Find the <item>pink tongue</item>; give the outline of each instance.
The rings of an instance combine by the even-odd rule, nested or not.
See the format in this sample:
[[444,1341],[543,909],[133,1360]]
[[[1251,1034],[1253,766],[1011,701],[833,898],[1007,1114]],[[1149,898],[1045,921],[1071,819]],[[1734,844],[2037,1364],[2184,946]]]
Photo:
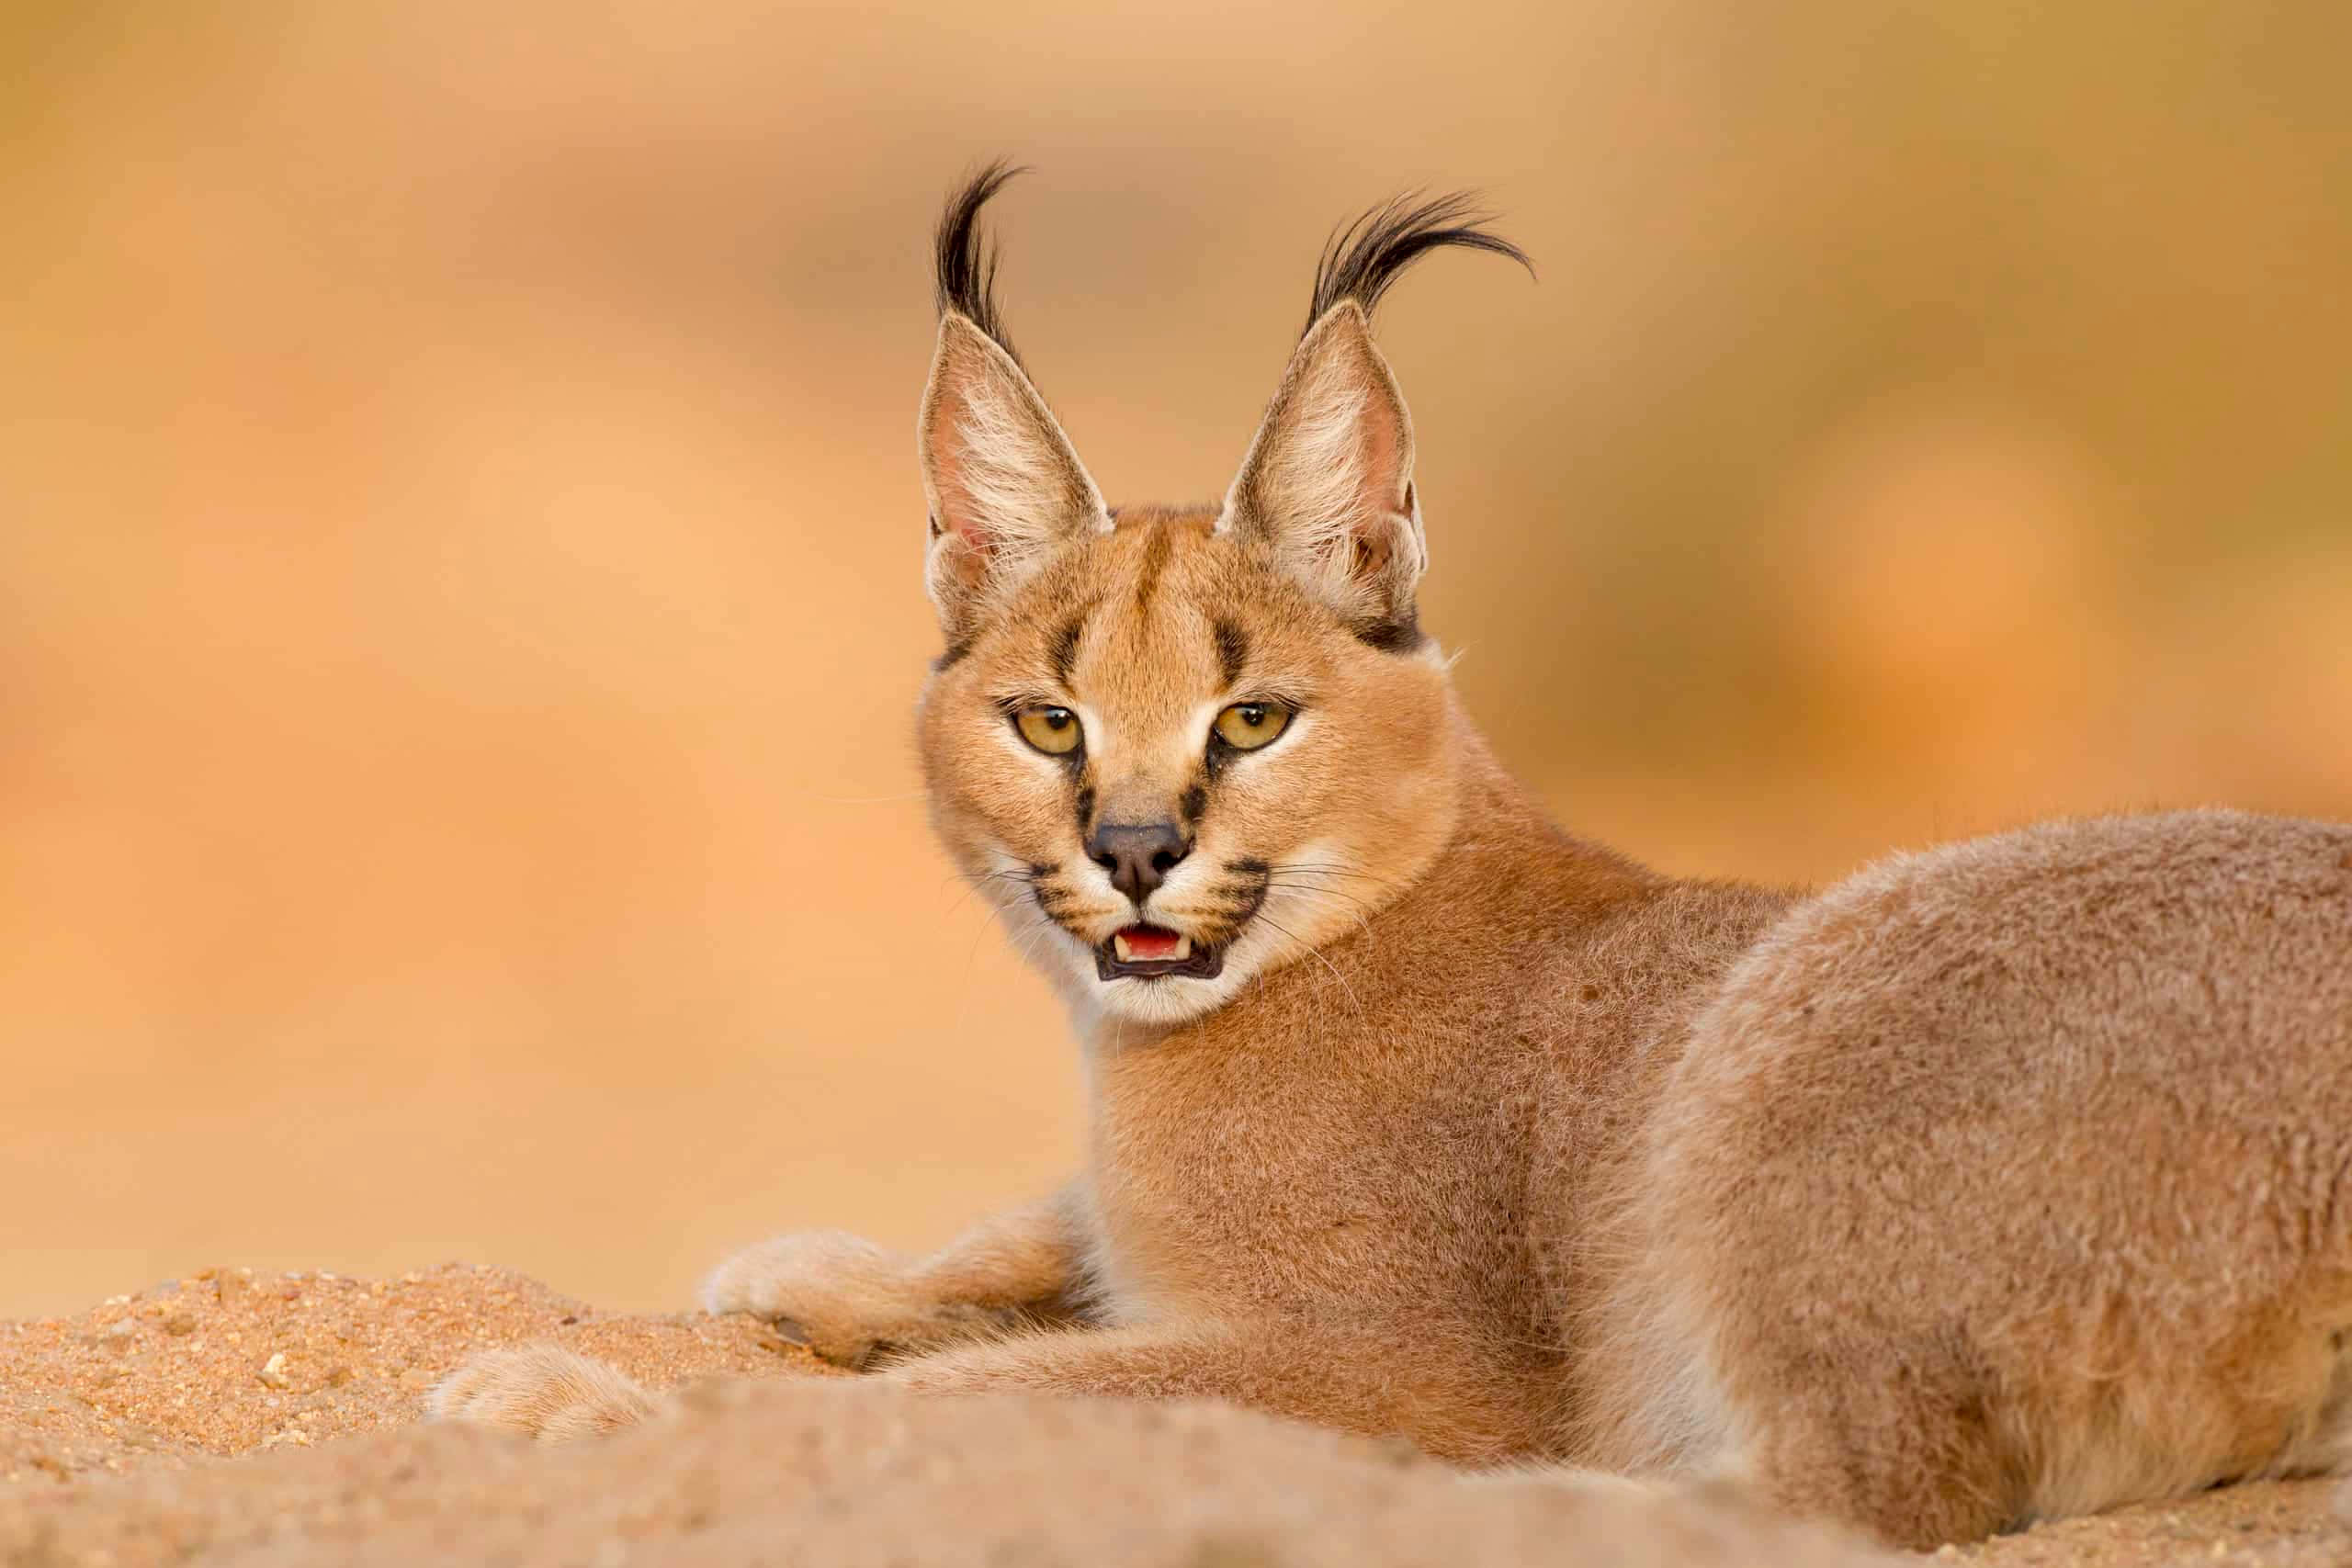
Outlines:
[[1179,939],[1176,933],[1160,929],[1139,925],[1126,928],[1119,933],[1125,940],[1130,958],[1141,960],[1173,958]]

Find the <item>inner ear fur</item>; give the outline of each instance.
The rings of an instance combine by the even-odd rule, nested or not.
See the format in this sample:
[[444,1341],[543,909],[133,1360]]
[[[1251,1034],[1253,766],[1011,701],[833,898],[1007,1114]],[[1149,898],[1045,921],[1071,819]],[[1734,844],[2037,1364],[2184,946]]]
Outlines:
[[1393,374],[1374,343],[1364,309],[1350,299],[1329,309],[1301,340],[1229,491],[1219,525],[1239,538],[1263,542],[1368,640],[1411,640],[1415,591],[1428,562],[1413,477],[1413,436],[1409,414]]
[[971,620],[1062,544],[1112,527],[1102,497],[1043,399],[1012,356],[967,317],[951,310],[941,318],[937,345],[919,418],[919,451],[930,520],[926,587],[951,637],[968,629]]

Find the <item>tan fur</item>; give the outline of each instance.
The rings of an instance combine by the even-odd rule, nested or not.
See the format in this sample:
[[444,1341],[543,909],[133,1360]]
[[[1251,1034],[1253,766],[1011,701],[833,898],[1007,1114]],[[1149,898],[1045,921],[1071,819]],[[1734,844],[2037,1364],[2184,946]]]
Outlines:
[[517,1348],[478,1353],[433,1390],[426,1402],[432,1418],[469,1420],[521,1429],[547,1441],[567,1441],[639,1423],[656,1407],[653,1398],[623,1373],[553,1345],[537,1344]]
[[862,1238],[840,1232],[797,1232],[727,1258],[704,1286],[703,1305],[711,1313],[751,1312],[773,1320],[781,1333],[839,1365],[865,1368],[876,1357],[930,1350],[1030,1325],[1066,1322],[1079,1311],[1070,1285],[1081,1276],[1082,1261],[1072,1249],[1079,1226],[1061,1200],[984,1220],[939,1253],[920,1260],[887,1251]]
[[[1308,334],[1224,508],[1127,511],[1096,524],[1056,432],[999,491],[1064,496],[1015,578],[941,607],[953,647],[923,694],[918,730],[940,837],[1070,1005],[1090,1080],[1087,1162],[1069,1192],[914,1260],[836,1236],[785,1238],[721,1268],[708,1304],[779,1317],[826,1354],[861,1365],[879,1347],[927,1351],[886,1374],[912,1388],[1222,1397],[1487,1465],[1531,1461],[1743,1479],[1782,1505],[1917,1546],[2243,1476],[2332,1467],[2344,1449],[2352,1266],[2352,829],[2213,812],[2061,823],[1883,863],[1816,897],[1662,877],[1556,829],[1480,741],[1410,613],[1421,557],[1408,421],[1356,307],[1344,303]],[[1093,950],[1139,914],[1084,848],[1091,822],[1185,818],[1193,840],[1141,914],[1227,954],[1216,978],[1098,979]],[[1224,704],[1274,695],[1298,707],[1289,734],[1207,768],[1209,724]],[[1009,357],[970,354],[948,319],[924,428],[970,362],[1008,408],[1043,410]],[[1068,706],[1085,727],[1083,768],[1030,749],[1009,718],[1024,703]],[[509,1421],[539,1408],[526,1387],[450,1405]]]

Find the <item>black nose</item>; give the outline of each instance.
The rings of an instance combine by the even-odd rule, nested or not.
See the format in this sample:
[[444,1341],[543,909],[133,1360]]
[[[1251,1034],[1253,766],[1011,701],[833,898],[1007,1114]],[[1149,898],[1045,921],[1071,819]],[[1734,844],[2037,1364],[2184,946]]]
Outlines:
[[1172,822],[1137,825],[1102,825],[1096,829],[1086,845],[1089,857],[1110,873],[1114,888],[1138,903],[1162,885],[1167,874],[1189,853],[1190,839]]

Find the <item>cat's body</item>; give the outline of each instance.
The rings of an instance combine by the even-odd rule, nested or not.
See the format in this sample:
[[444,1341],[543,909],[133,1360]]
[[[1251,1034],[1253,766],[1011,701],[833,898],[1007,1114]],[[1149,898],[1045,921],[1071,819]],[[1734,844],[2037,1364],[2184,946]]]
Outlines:
[[[1576,1456],[1567,1445],[1579,1350],[1570,1323],[1600,1278],[1573,1250],[1612,1159],[1634,1134],[1692,1012],[1784,899],[1758,890],[1661,879],[1554,829],[1464,728],[1457,834],[1417,883],[1258,992],[1193,1021],[1159,1031],[1110,1019],[1091,1043],[1087,1274],[1101,1318],[1114,1323],[1292,1321],[1292,1334],[1343,1341],[1350,1355],[1305,1359],[1293,1413],[1315,1416],[1322,1401],[1351,1396],[1431,1450],[1466,1461]],[[1464,934],[1497,920],[1516,931],[1513,942],[1464,942]],[[1546,1168],[1551,1144],[1578,1151],[1571,1164]]]
[[[1915,1546],[2262,1474],[2320,1473],[2352,1458],[2352,828],[2212,811],[2060,822],[1884,862],[1791,908],[1716,985],[1666,1074],[1606,1215],[1572,1215],[1539,1245],[1574,1249],[1588,1235],[1607,1285],[1577,1337],[1591,1348],[1575,1445],[1580,1461],[1613,1468],[1728,1469],[1758,1480],[1782,1506],[1853,1520]],[[1547,1137],[1547,1164],[1565,1171],[1582,1157],[1573,1142]]]
[[[836,1359],[910,1352],[888,1375],[918,1388],[1219,1396],[1327,1424],[1405,1436],[1447,1458],[1743,1476],[1776,1502],[1917,1545],[2252,1473],[2330,1466],[2344,1438],[2341,1340],[2352,1314],[2352,829],[2216,813],[2057,824],[1878,866],[1816,897],[1664,878],[1556,830],[1476,738],[1411,609],[1424,556],[1404,407],[1367,334],[1365,310],[1399,266],[1434,243],[1499,244],[1437,209],[1389,213],[1327,262],[1309,333],[1223,506],[1112,514],[1001,340],[970,225],[994,177],[965,192],[941,238],[945,320],[923,420],[933,589],[949,641],[924,696],[920,738],[941,836],[1071,1002],[1091,1094],[1086,1169],[1058,1198],[992,1221],[930,1258],[900,1258],[830,1232],[787,1237],[729,1260],[710,1283],[713,1309],[764,1312]],[[579,1369],[525,1356],[461,1371],[436,1407],[546,1430],[627,1418],[639,1406]]]

